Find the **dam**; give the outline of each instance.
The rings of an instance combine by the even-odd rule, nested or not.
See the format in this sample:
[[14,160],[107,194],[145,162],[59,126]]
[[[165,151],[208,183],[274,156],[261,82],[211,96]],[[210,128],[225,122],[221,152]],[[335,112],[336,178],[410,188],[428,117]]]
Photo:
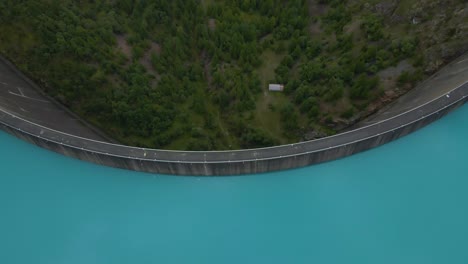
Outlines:
[[267,148],[230,151],[200,151],[196,152],[147,149],[120,145],[110,142],[106,136],[99,133],[59,106],[54,105],[49,98],[37,92],[38,88],[7,61],[1,61],[0,123],[3,130],[31,143],[71,157],[113,167],[152,173],[199,176],[232,175],[260,173],[296,168],[338,159],[376,147],[404,136],[423,127],[465,103],[468,92],[468,53],[454,61],[423,83],[385,109],[375,117],[365,121],[362,126],[356,129],[321,139]]

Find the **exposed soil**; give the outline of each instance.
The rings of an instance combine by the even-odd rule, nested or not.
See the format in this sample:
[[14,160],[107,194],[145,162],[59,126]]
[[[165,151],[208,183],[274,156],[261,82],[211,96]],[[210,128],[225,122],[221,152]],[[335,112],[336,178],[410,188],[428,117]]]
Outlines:
[[324,15],[328,10],[328,8],[326,5],[322,4],[320,4],[318,0],[309,0],[309,15],[312,17]]
[[141,59],[140,57],[139,63],[144,67],[147,72],[155,77],[155,78],[152,83],[152,85],[156,85],[157,81],[159,80],[160,76],[155,70],[152,64],[151,58],[153,53],[159,55],[161,52],[161,47],[158,43],[152,42],[151,41],[150,47],[143,55]]
[[206,51],[203,51],[201,55],[204,67],[204,74],[207,80],[209,90],[210,89],[212,88],[212,82],[213,78],[211,72],[211,62],[208,57],[206,53]]
[[[325,14],[328,10],[327,6],[318,3],[318,0],[309,0],[309,13],[310,17],[317,17]],[[309,31],[311,35],[317,35],[322,33],[322,30],[319,22],[318,21],[316,22],[312,22],[310,26],[309,27]]]
[[404,60],[394,67],[390,67],[383,70],[378,73],[379,78],[380,76],[382,88],[384,89],[386,93],[393,89],[395,89],[397,78],[404,72],[412,72],[414,71],[414,67],[406,60]]
[[208,26],[211,31],[215,31],[216,27],[216,20],[211,18],[211,19],[208,20]]
[[152,42],[150,48],[147,50],[139,61],[140,63],[150,74],[157,75],[157,74],[153,68],[152,64],[151,59],[152,54],[154,53],[159,55],[161,51],[161,48],[159,44]]
[[128,43],[125,35],[116,35],[117,44],[120,51],[129,59],[131,58],[132,52],[132,48]]

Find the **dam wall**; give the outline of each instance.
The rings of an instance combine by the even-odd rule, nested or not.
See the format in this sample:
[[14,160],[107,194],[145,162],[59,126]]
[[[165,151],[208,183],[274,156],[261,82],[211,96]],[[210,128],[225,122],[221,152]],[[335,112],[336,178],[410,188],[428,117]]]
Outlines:
[[140,148],[108,143],[81,137],[58,131],[27,120],[9,111],[0,105],[0,128],[17,137],[36,145],[70,157],[102,165],[131,170],[162,174],[201,176],[234,175],[261,173],[296,168],[329,161],[341,158],[373,148],[395,140],[419,129],[437,120],[466,102],[468,93],[468,82],[465,83],[430,101],[390,118],[350,131],[320,139],[298,143],[265,148],[229,151],[174,151]]

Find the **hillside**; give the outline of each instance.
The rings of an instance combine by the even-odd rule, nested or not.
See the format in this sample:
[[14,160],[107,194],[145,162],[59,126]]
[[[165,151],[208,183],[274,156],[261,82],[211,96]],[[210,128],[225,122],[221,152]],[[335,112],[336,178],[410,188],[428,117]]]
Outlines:
[[[27,0],[23,1],[5,0],[0,2],[0,52],[41,85],[46,92],[112,137],[125,144],[146,147],[171,149],[208,150],[249,148],[296,142],[333,134],[353,124],[409,90],[455,57],[468,50],[468,4],[463,0],[367,0],[292,0],[189,0],[115,1]],[[268,92],[268,83],[285,84],[284,92]]]

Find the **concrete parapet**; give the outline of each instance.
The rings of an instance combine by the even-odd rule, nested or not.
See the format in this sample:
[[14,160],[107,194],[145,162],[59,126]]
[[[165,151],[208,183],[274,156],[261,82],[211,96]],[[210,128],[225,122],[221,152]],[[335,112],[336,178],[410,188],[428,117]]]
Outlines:
[[0,108],[0,127],[7,132],[36,145],[71,157],[103,165],[132,170],[154,173],[178,175],[205,176],[250,174],[295,168],[338,159],[376,147],[392,141],[419,129],[440,118],[467,101],[468,89],[468,82],[450,91],[450,92],[398,115],[355,130],[316,140],[267,148],[231,151],[221,151],[199,152],[158,150],[133,147],[114,144],[79,137],[38,125]]

